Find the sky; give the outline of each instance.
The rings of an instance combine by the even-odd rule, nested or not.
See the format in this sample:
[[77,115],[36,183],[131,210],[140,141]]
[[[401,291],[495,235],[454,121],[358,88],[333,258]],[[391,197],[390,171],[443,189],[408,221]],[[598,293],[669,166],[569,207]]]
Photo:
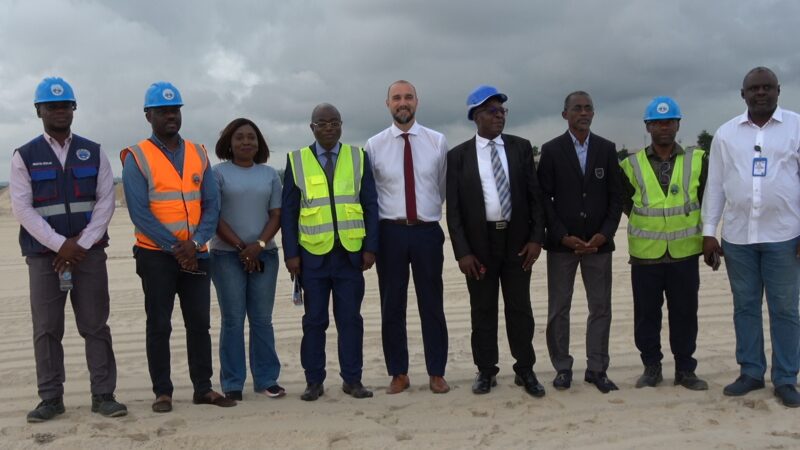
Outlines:
[[592,94],[596,112],[591,131],[616,142],[618,148],[639,149],[649,142],[641,117],[646,106],[657,95],[673,96],[684,112],[678,139],[683,145],[692,145],[703,128],[710,132],[746,109],[739,92],[744,74],[757,65],[774,69],[781,85],[780,106],[800,110],[800,46],[796,38],[800,4],[797,0],[763,0],[752,2],[715,0],[625,1],[508,1],[260,0],[137,0],[0,0],[0,180],[7,181],[12,151],[43,132],[32,103],[35,86],[46,76],[63,76],[74,88],[78,104],[72,131],[102,144],[110,159],[116,176],[121,176],[118,151],[151,135],[142,110],[145,89],[154,81],[170,81],[180,89],[184,101],[182,137],[205,144],[211,153],[222,128],[236,117],[252,118],[264,133],[271,150],[270,165],[284,168],[286,153],[314,142],[309,126],[312,107],[326,101],[338,107],[344,120],[342,141],[363,146],[367,139],[391,124],[385,102],[388,84],[402,78],[415,84],[419,99],[417,121],[445,134],[451,148],[475,135],[475,125],[466,119],[466,97],[479,84],[492,84],[509,96],[506,132],[527,138],[537,147],[567,130],[561,115],[565,94],[578,89]]

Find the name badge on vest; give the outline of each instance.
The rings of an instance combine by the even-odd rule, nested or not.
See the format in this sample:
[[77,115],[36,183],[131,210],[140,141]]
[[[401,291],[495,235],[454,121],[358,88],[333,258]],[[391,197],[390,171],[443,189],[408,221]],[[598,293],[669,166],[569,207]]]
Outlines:
[[600,180],[604,178],[605,173],[604,168],[595,168],[594,171],[595,177]]
[[753,162],[752,175],[755,177],[765,177],[767,173],[767,158],[763,157],[754,157]]

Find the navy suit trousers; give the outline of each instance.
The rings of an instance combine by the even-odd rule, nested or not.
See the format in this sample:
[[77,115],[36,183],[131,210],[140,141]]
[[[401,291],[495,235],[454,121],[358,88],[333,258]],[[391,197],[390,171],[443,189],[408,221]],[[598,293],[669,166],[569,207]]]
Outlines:
[[409,264],[412,271],[421,323],[424,351],[427,371],[430,376],[444,376],[448,350],[448,336],[443,304],[443,285],[442,278],[444,233],[438,223],[429,223],[409,226],[381,220],[379,231],[379,251],[377,257],[377,268],[381,301],[382,333],[383,348],[388,374],[393,376],[408,373],[409,361],[406,320],[407,298],[409,279]]

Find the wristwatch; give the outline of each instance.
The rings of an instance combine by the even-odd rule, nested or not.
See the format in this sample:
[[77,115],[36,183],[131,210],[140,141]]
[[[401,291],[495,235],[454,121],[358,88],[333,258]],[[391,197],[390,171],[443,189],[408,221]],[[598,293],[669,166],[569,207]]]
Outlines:
[[260,247],[261,249],[265,249],[266,245],[267,245],[265,241],[259,239],[259,240],[256,241]]
[[198,242],[193,240],[192,242],[194,243],[195,248],[196,252],[200,252],[202,247],[202,245]]

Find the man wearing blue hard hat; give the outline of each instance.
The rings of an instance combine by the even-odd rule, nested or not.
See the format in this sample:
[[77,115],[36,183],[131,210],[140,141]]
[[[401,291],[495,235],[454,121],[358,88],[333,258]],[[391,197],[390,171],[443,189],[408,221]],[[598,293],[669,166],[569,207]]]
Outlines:
[[171,320],[176,294],[179,299],[186,332],[189,372],[193,387],[193,404],[211,404],[224,407],[235,406],[236,402],[212,390],[211,377],[213,372],[210,333],[210,284],[207,242],[215,233],[219,216],[218,190],[211,171],[205,147],[180,137],[182,97],[177,88],[168,82],[155,82],[145,92],[144,106],[145,116],[152,129],[151,137],[121,151],[125,195],[131,219],[135,226],[136,243],[133,250],[137,273],[141,279],[145,298],[146,324],[146,348],[149,371],[156,399],[152,405],[153,412],[165,413],[172,410],[173,385],[170,375],[170,348]]
[[533,371],[535,356],[532,344],[534,325],[530,295],[531,268],[540,254],[544,236],[545,219],[541,193],[536,176],[531,143],[526,139],[502,133],[508,111],[503,105],[509,98],[492,86],[483,85],[475,89],[467,98],[467,118],[475,122],[477,135],[448,152],[446,183],[447,222],[454,253],[460,269],[465,276],[470,296],[472,334],[471,341],[473,360],[479,371],[471,390],[476,394],[487,394],[495,384],[498,370],[498,294],[502,287],[507,332],[511,352],[514,359],[515,383],[537,398],[546,394]]
[[678,104],[670,97],[661,96],[653,99],[644,112],[644,122],[651,139],[651,145],[630,156],[621,163],[623,174],[623,211],[629,216],[628,235],[634,308],[634,339],[644,365],[644,371],[637,381],[636,388],[653,387],[663,381],[661,339],[662,308],[665,295],[669,314],[669,340],[675,363],[674,385],[680,385],[691,390],[708,390],[707,383],[695,375],[697,362],[694,356],[698,327],[699,256],[702,252],[702,227],[700,211],[707,171],[707,153],[700,148],[685,149],[675,141],[682,116]]
[[[800,357],[800,312],[797,307],[800,288],[800,178],[797,173],[800,162],[800,115],[777,106],[781,89],[776,74],[767,67],[755,67],[744,76],[740,94],[748,109],[724,124],[717,130],[712,141],[706,202],[702,205],[704,261],[713,266],[723,255],[733,297],[733,317],[736,339],[736,360],[740,367],[739,377],[722,390],[725,396],[742,396],[754,390],[764,388],[767,360],[765,353],[762,311],[764,299],[768,309],[772,350],[770,376],[775,395],[785,407],[800,407],[800,394],[796,388]],[[716,239],[717,227],[721,221],[721,243]]]
[[29,269],[31,306],[38,389],[41,402],[27,416],[27,421],[34,423],[49,420],[65,411],[63,400],[65,373],[62,340],[64,332],[64,309],[68,291],[79,333],[84,339],[92,396],[91,411],[109,417],[119,417],[127,414],[126,406],[115,400],[116,366],[108,320],[109,314],[109,298],[105,248],[108,244],[107,228],[114,211],[113,174],[108,160],[100,145],[70,132],[76,100],[72,87],[60,77],[44,78],[36,89],[34,103],[38,116],[42,119],[44,133],[14,151],[11,162],[10,191],[13,212],[20,224],[19,243]]

